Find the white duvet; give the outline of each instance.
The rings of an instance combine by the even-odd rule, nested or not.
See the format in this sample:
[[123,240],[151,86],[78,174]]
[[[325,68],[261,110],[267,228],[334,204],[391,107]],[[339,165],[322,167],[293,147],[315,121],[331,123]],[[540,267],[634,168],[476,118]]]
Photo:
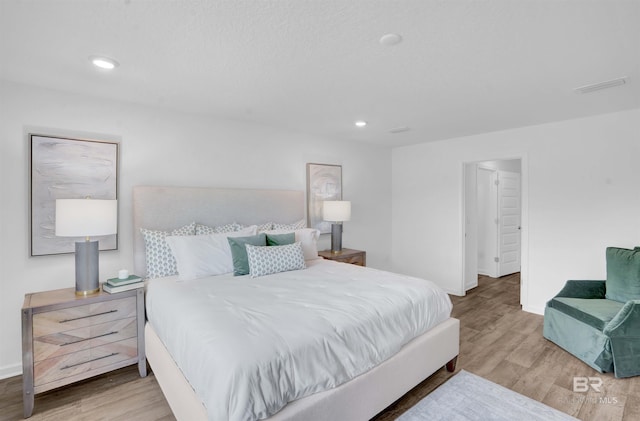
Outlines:
[[147,316],[152,326],[206,407],[210,420],[252,420],[265,418],[276,413],[289,402],[317,392],[335,387],[365,372],[397,353],[402,346],[449,317],[452,307],[448,295],[432,282],[367,268],[324,260],[307,261],[307,269],[254,278],[225,275],[177,283],[177,277],[151,280],[146,297]]

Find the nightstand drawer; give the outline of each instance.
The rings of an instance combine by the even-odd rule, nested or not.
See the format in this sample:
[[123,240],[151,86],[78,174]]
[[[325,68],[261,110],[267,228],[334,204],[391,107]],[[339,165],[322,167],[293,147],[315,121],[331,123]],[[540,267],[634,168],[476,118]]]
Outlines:
[[112,300],[86,305],[77,306],[63,309],[34,314],[33,319],[33,336],[36,337],[67,331],[115,320],[136,316],[136,297],[129,297],[121,300]]
[[133,317],[123,319],[58,333],[54,333],[34,338],[33,342],[34,350],[34,361],[37,362],[47,358],[57,357],[87,349],[104,345],[109,343],[121,341],[125,339],[133,338],[137,336],[137,319]]
[[131,338],[126,340],[68,354],[58,357],[45,359],[34,364],[34,386],[37,388],[45,384],[100,368],[109,365],[137,357],[137,338]]

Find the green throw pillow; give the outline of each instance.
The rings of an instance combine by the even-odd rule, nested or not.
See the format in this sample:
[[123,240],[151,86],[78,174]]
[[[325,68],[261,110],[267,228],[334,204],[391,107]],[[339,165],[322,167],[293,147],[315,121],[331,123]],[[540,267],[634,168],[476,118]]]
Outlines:
[[234,276],[246,275],[250,272],[246,248],[245,245],[250,244],[256,246],[266,246],[266,235],[263,233],[253,236],[245,237],[228,237],[227,239],[229,243],[231,251],[234,270]]
[[606,298],[620,302],[625,302],[640,299],[640,248],[637,247],[633,250],[612,247],[608,247],[606,251],[607,276],[606,283]]
[[295,243],[295,232],[280,234],[266,234],[267,238],[267,246],[276,246],[287,245]]

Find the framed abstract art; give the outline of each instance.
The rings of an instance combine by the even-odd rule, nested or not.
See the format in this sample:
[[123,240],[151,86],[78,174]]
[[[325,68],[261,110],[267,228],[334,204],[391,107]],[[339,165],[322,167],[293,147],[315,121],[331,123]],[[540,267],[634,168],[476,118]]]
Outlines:
[[[119,144],[115,142],[66,138],[35,134],[30,134],[31,165],[30,170],[30,234],[30,255],[35,256],[68,253],[74,252],[76,238],[66,237],[56,237],[55,232],[55,199],[77,199],[82,198],[105,199],[118,199],[118,166]],[[117,234],[94,238],[99,240],[100,250],[116,250],[118,245]]]

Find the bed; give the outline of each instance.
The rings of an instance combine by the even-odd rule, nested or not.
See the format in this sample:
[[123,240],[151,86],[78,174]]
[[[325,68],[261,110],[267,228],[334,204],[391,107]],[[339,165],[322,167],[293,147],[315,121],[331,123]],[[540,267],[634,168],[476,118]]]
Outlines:
[[[439,307],[439,312],[433,316],[404,316],[394,323],[404,324],[411,319],[425,319],[410,338],[402,332],[402,345],[379,346],[379,339],[374,340],[376,352],[370,352],[372,347],[358,352],[375,354],[376,362],[368,361],[365,368],[346,367],[351,377],[327,378],[318,385],[310,381],[285,400],[289,403],[274,404],[268,392],[264,400],[268,405],[247,416],[239,410],[262,399],[228,390],[219,409],[202,389],[204,383],[216,384],[216,376],[236,378],[234,365],[229,359],[229,374],[219,366],[215,374],[201,368],[201,362],[210,359],[222,361],[234,352],[232,346],[238,339],[238,355],[251,354],[239,351],[252,347],[240,340],[243,335],[226,340],[230,348],[217,346],[220,351],[206,350],[207,343],[174,345],[170,339],[172,331],[184,341],[207,318],[217,320],[231,319],[228,314],[199,315],[195,308],[202,307],[203,311],[225,307],[212,305],[201,297],[210,297],[214,300],[237,294],[231,310],[244,308],[243,313],[262,312],[260,305],[282,299],[285,313],[271,319],[292,317],[286,310],[290,302],[311,308],[307,316],[312,319],[314,312],[332,317],[351,305],[331,299],[335,311],[325,308],[321,298],[314,302],[317,293],[308,294],[309,301],[294,299],[306,295],[309,287],[335,294],[335,288],[348,288],[339,295],[348,296],[368,295],[364,288],[394,290],[386,297],[388,302],[399,288],[423,288],[426,282],[381,271],[321,260],[307,261],[307,269],[260,278],[220,276],[213,282],[205,278],[181,283],[173,277],[149,280],[147,311],[149,319],[145,327],[145,338],[147,359],[175,415],[178,420],[241,419],[261,418],[271,420],[367,420],[385,408],[427,377],[444,366],[453,372],[459,348],[459,321],[449,316],[451,310],[436,296],[426,307]],[[139,186],[134,188],[133,212],[134,216],[134,262],[136,273],[146,274],[145,247],[140,228],[168,230],[196,221],[202,224],[216,226],[235,221],[242,223],[283,222],[295,221],[304,218],[304,193],[296,191]],[[260,324],[259,333],[271,331],[276,332],[276,338],[266,341],[280,357],[297,339],[287,338],[273,327]],[[332,364],[308,364],[329,357],[326,352],[310,350],[305,353],[306,357],[293,357],[286,361],[299,363],[294,372],[310,366],[312,370]],[[317,330],[322,342],[331,336],[331,330],[352,319],[351,314],[326,325],[306,331]],[[181,321],[166,315],[168,306],[174,306],[191,317]],[[386,304],[384,296],[371,314],[383,314],[385,321],[392,318],[384,315]],[[383,336],[392,336],[396,329],[393,324],[383,328],[382,324],[374,323],[372,328],[386,330]],[[364,325],[355,329],[364,332],[365,343],[368,334]],[[264,391],[272,386],[257,385],[255,390]],[[286,382],[287,376],[276,377],[276,383]],[[288,390],[281,383],[276,395]],[[300,315],[299,324],[305,327],[306,319]],[[195,302],[182,301],[189,296],[195,296]],[[186,355],[184,348],[200,351]],[[294,336],[304,339],[304,329]],[[278,345],[278,335],[283,337],[282,345]],[[390,284],[386,280],[390,277],[397,282]],[[203,334],[209,339],[217,333]],[[255,364],[262,370],[265,364]],[[173,318],[179,324],[171,325]],[[333,344],[324,347],[333,350]],[[307,382],[307,376],[298,376]],[[206,357],[215,354],[216,358]]]

